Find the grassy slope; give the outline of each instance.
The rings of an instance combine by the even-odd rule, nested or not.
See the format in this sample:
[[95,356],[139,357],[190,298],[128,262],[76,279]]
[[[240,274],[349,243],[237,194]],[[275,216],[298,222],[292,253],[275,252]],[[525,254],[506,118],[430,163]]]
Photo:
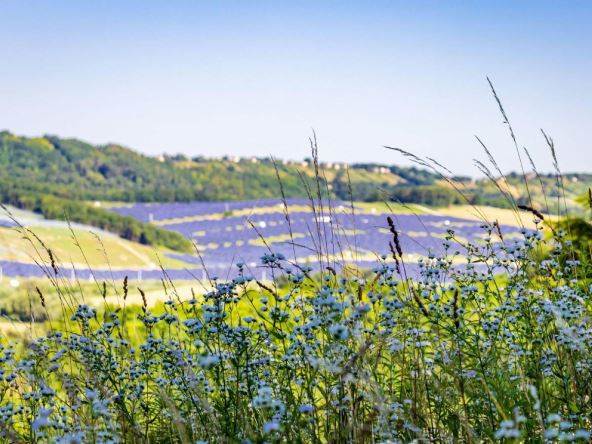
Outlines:
[[[71,265],[86,268],[86,261],[93,268],[107,269],[106,254],[113,269],[149,269],[158,267],[158,257],[164,265],[170,268],[181,268],[187,265],[183,262],[165,257],[166,249],[157,249],[122,239],[109,233],[103,232],[99,235],[103,244],[91,232],[88,228],[74,227],[71,232],[68,228],[60,225],[56,226],[45,225],[30,228],[54,253],[63,265]],[[0,227],[0,259],[19,262],[34,263],[34,259],[48,261],[47,255],[36,240],[32,242],[26,239],[16,229]],[[77,241],[81,248],[76,245]]]

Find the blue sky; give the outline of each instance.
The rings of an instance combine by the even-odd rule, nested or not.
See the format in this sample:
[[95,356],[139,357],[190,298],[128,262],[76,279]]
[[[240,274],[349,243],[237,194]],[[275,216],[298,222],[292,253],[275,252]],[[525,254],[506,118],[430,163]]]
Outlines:
[[313,127],[317,131],[322,160],[406,163],[397,153],[383,149],[383,145],[399,146],[440,160],[457,173],[476,173],[471,159],[484,157],[473,135],[482,137],[505,170],[517,169],[513,147],[488,89],[485,75],[492,77],[522,144],[528,147],[542,170],[550,170],[551,161],[538,129],[543,128],[555,138],[563,170],[592,170],[592,153],[588,131],[592,118],[592,2],[422,2],[318,2],[50,1],[6,0],[0,3],[0,127],[24,135],[53,134],[76,137],[96,143],[117,142],[147,153],[182,152],[191,155],[254,155],[298,159],[308,156],[307,140]]

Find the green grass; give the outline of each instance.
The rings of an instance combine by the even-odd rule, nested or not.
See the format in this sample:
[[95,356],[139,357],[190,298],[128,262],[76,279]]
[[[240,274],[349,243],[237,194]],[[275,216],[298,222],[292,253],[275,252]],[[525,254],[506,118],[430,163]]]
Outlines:
[[[109,263],[112,268],[133,269],[155,269],[159,267],[159,260],[166,268],[182,268],[188,266],[185,262],[167,257],[170,250],[152,247],[126,240],[106,232],[98,231],[96,235],[89,228],[75,227],[71,230],[67,227],[61,225],[55,226],[43,225],[41,226],[32,226],[28,229],[41,239],[44,243],[64,265],[74,265],[78,268],[85,268],[106,269]],[[0,227],[0,259],[4,260],[31,263],[35,260],[45,262],[49,260],[47,253],[31,233],[25,238],[19,229]]]

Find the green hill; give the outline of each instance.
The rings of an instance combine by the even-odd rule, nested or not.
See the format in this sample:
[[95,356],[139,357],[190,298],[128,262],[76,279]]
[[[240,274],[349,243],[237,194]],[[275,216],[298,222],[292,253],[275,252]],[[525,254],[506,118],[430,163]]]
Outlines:
[[[191,244],[182,236],[88,204],[97,200],[130,202],[212,200],[241,200],[280,197],[280,189],[274,164],[269,159],[220,160],[188,159],[180,155],[161,159],[140,154],[130,149],[114,144],[97,146],[75,139],[65,139],[54,136],[31,138],[18,136],[3,130],[0,134],[0,202],[31,210],[53,219],[66,219],[95,226],[118,234],[123,238],[151,245],[158,245],[181,251],[190,251]],[[323,172],[323,189],[331,190],[338,198],[349,199],[351,194],[355,200],[378,200],[401,184],[433,184],[434,178],[430,174],[415,168],[397,168],[376,172],[371,164],[353,167],[348,175],[345,170],[330,167]],[[286,164],[281,162],[277,165],[286,197],[306,197],[306,189],[302,181],[314,181],[314,166],[309,162],[304,165]]]
[[[70,199],[122,201],[129,202],[211,200],[240,200],[279,197],[280,193],[273,163],[268,159],[243,159],[239,161],[203,159],[188,159],[183,156],[173,156],[161,159],[140,154],[130,149],[114,144],[95,146],[76,139],[64,139],[53,136],[34,138],[17,136],[5,131],[0,133],[0,190],[10,190],[40,192]],[[399,185],[428,185],[434,183],[436,176],[423,170],[392,166],[377,172],[378,166],[370,164],[353,165],[348,176],[344,169],[324,168],[324,178],[336,196],[343,199],[349,199],[349,185],[356,200],[377,200],[380,196],[376,193],[377,187],[388,191]],[[305,193],[299,172],[305,177],[313,178],[314,170],[312,164],[299,165],[279,163],[278,168],[281,175],[285,193],[289,197],[304,197]]]
[[[316,178],[313,160],[301,162],[279,162],[275,165],[270,159],[208,159],[201,157],[190,158],[181,155],[156,158],[144,155],[128,148],[113,144],[96,146],[79,140],[47,136],[33,138],[18,136],[5,131],[0,133],[0,201],[38,212],[49,218],[69,218],[73,221],[96,226],[114,232],[127,239],[187,251],[191,247],[182,236],[88,205],[89,201],[157,202],[184,201],[243,200],[280,197],[276,166],[281,177],[285,197],[306,197]],[[368,163],[364,164],[321,164],[320,178],[322,189],[340,200],[371,201],[390,200],[436,206],[446,206],[468,203],[509,208],[514,203],[532,205],[544,211],[554,212],[565,196],[565,201],[570,208],[578,208],[577,198],[585,194],[592,183],[592,174],[569,174],[564,176],[564,190],[557,189],[555,175],[544,175],[540,186],[538,178],[529,177],[530,188],[527,192],[522,176],[513,173],[496,184],[488,179],[454,178],[458,188],[463,190],[464,197],[447,181],[425,169]],[[500,193],[498,185],[507,190],[506,195]]]

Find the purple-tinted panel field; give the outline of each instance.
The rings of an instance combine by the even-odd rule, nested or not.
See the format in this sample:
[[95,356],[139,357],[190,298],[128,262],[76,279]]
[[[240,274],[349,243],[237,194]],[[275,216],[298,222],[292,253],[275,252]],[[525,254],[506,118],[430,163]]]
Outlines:
[[[385,214],[369,214],[361,210],[353,216],[347,203],[333,202],[333,208],[343,207],[344,211],[324,211],[320,215],[318,207],[313,211],[309,201],[304,199],[287,200],[287,205],[301,207],[285,217],[282,200],[268,199],[258,201],[236,202],[206,202],[137,204],[113,209],[117,213],[134,217],[145,222],[159,222],[160,227],[181,233],[194,242],[199,255],[169,253],[171,257],[187,262],[187,270],[166,270],[172,279],[203,278],[206,274],[223,278],[235,276],[237,262],[244,263],[249,272],[259,278],[269,277],[269,272],[260,266],[261,257],[271,251],[283,254],[289,262],[319,267],[319,252],[338,268],[343,257],[347,263],[354,259],[360,267],[373,267],[381,255],[389,255],[389,243],[392,239]],[[443,240],[448,230],[452,228],[459,240],[475,242],[484,232],[479,221],[429,214],[394,214],[393,218],[403,252],[411,257],[426,256],[431,253],[438,254],[443,253]],[[2,262],[0,268],[5,275],[38,276],[42,274],[36,265]],[[145,279],[162,276],[161,270],[143,270],[139,275]],[[116,278],[137,275],[138,270],[119,270],[113,273]],[[111,276],[107,271],[95,270],[95,275],[107,278]],[[82,270],[78,272],[82,278],[87,278],[90,272]],[[200,216],[194,221],[178,221],[193,216]],[[502,227],[508,232],[517,231],[515,227]],[[409,264],[409,270],[418,270],[415,264]],[[454,249],[464,252],[462,246],[457,244]]]
[[[259,214],[235,216],[232,211],[281,205],[281,200],[263,200],[258,202],[163,204],[138,204],[128,208],[117,208],[118,212],[135,216],[142,220],[160,221],[161,228],[177,231],[195,242],[202,258],[186,255],[171,255],[199,266],[203,262],[208,269],[220,269],[241,262],[253,267],[258,264],[262,255],[271,251],[283,254],[287,259],[299,262],[314,261],[319,252],[332,255],[337,261],[344,251],[360,258],[360,262],[375,262],[370,258],[389,253],[389,243],[391,239],[385,214],[349,214],[324,211],[322,215],[312,210],[291,212],[288,219],[282,212],[277,210],[266,214]],[[479,222],[457,218],[434,215],[399,214],[393,216],[400,238],[402,249],[407,254],[425,256],[431,252],[437,254],[443,251],[442,243],[448,229],[453,229],[460,238],[473,241],[483,233]],[[175,223],[173,219],[200,215],[200,220]],[[287,205],[310,206],[308,200],[289,200]],[[336,202],[334,208],[344,203]]]

